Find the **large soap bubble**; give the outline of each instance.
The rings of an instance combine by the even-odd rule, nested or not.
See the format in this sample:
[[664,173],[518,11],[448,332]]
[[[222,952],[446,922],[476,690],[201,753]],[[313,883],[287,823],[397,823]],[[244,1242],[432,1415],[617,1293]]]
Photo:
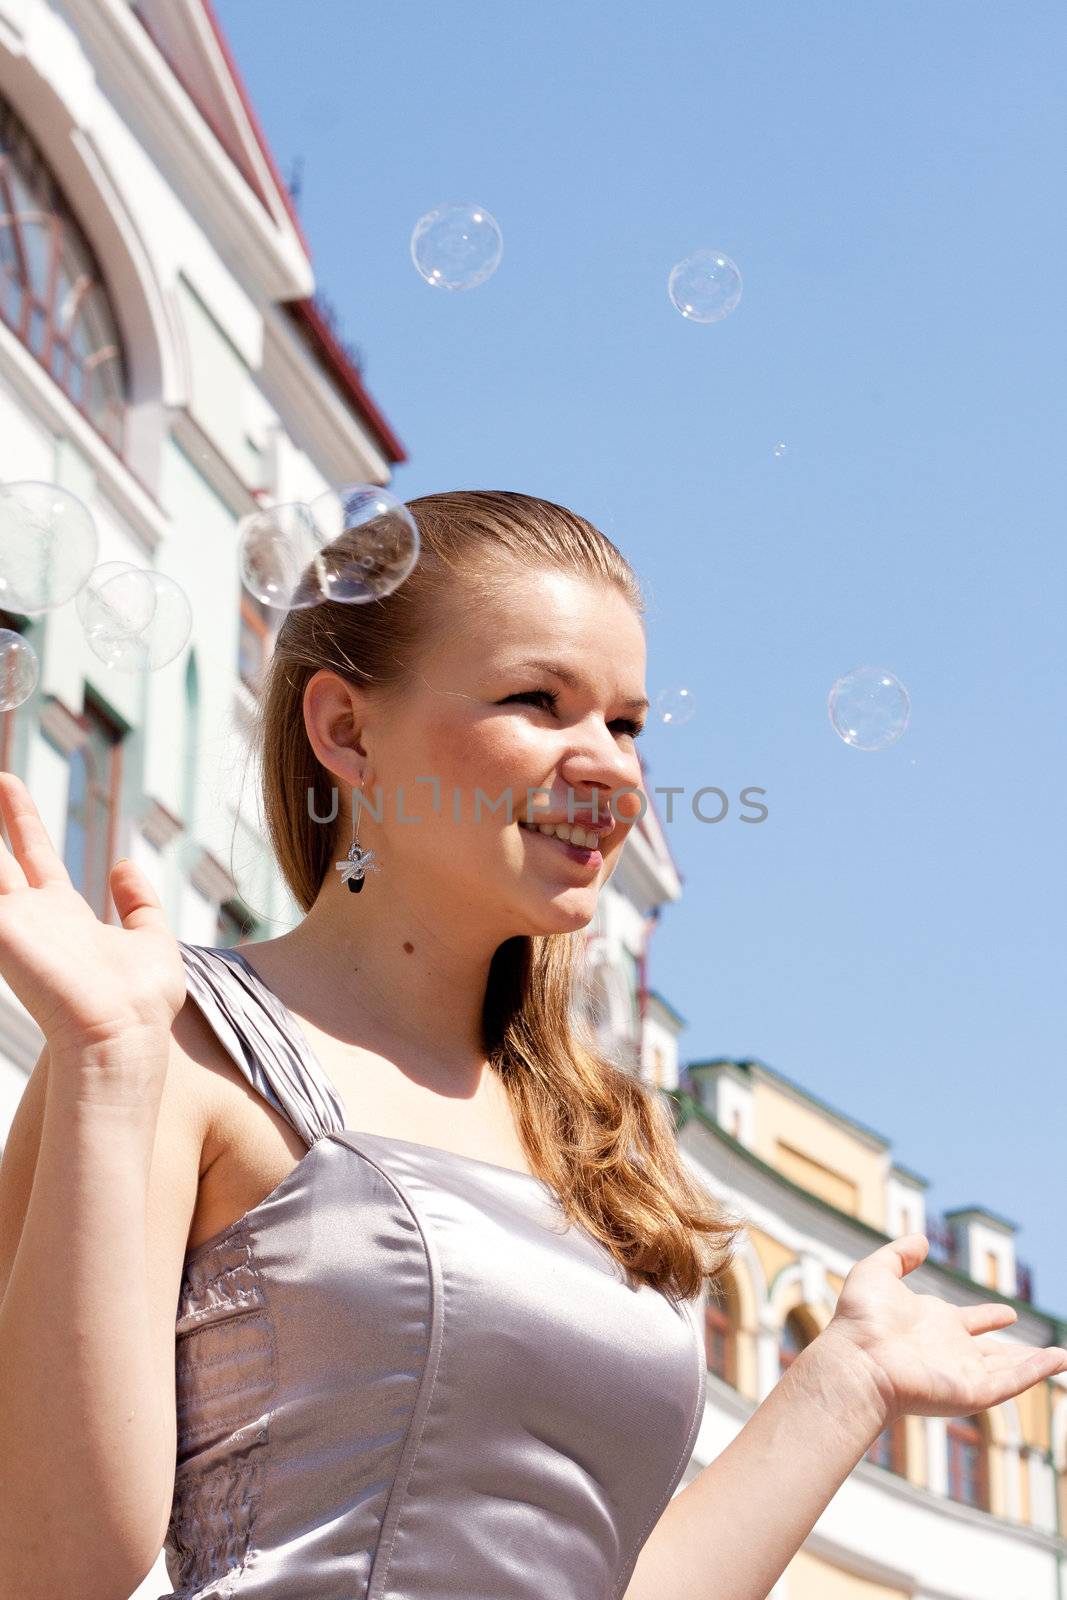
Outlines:
[[240,576],[244,587],[264,605],[279,610],[297,609],[317,604],[323,597],[323,579],[319,555],[323,537],[307,504],[295,502],[257,510],[242,517],[238,525],[238,556]]
[[1,628],[0,633],[0,712],[7,712],[23,704],[31,696],[39,678],[39,668],[36,655],[31,645],[17,631]]
[[742,288],[741,274],[735,263],[720,251],[702,248],[675,265],[669,276],[668,285],[669,297],[681,315],[692,321],[706,324],[722,320],[734,310],[741,298]]
[[836,680],[828,697],[828,711],[832,725],[843,741],[855,748],[872,751],[885,749],[901,737],[907,726],[910,712],[910,699],[907,691],[893,674],[881,668],[862,666]]
[[103,663],[118,670],[132,673],[157,670],[174,660],[188,641],[192,626],[192,611],[187,595],[178,583],[161,572],[115,563],[123,568],[93,586],[85,605],[85,635],[91,649]]
[[353,484],[330,489],[311,502],[310,511],[326,542],[317,560],[322,599],[358,604],[383,597],[398,587],[408,576],[417,562],[420,547],[417,523],[406,505],[379,485]]
[[85,584],[97,558],[98,538],[95,522],[88,508],[75,495],[57,485],[44,482],[22,481],[0,485],[0,605],[11,611],[30,615],[55,609],[70,600]]
[[481,284],[492,275],[501,260],[503,245],[501,231],[495,219],[481,205],[459,202],[448,202],[423,215],[416,224],[410,240],[411,255],[416,268],[427,283],[452,290],[468,290]]

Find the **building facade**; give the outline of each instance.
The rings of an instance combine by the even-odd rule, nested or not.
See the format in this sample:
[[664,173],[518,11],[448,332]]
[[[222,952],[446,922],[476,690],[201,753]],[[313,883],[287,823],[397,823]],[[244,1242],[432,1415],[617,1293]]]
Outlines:
[[[1039,1347],[1067,1343],[1067,1325],[1032,1301],[1032,1276],[1015,1257],[1013,1223],[978,1206],[959,1207],[938,1218],[926,1214],[926,1180],[891,1158],[888,1142],[759,1061],[690,1061],[671,1095],[680,1145],[692,1172],[747,1224],[742,1250],[704,1305],[708,1390],[705,1418],[684,1483],[722,1452],[797,1354],[829,1322],[849,1268],[888,1240],[916,1230],[928,1235],[928,1260],[908,1276],[908,1287],[964,1307],[1001,1299],[1017,1309],[1018,1321],[994,1336]],[[1067,1580],[1067,1380],[1061,1374],[986,1412],[959,1418],[904,1417],[882,1435],[846,1480],[773,1591],[773,1600],[1064,1600]]]
[[[0,715],[0,765],[24,778],[76,885],[102,919],[116,917],[106,898],[110,864],[127,854],[149,875],[179,937],[222,946],[291,925],[298,915],[258,831],[248,736],[277,613],[261,606],[241,587],[237,558],[238,520],[260,505],[305,500],[340,482],[386,483],[405,453],[318,300],[308,247],[210,8],[198,0],[69,0],[0,0],[0,482],[52,482],[72,491],[90,509],[99,534],[98,561],[122,560],[175,578],[190,601],[194,627],[186,649],[161,670],[131,676],[106,667],[88,647],[74,603],[32,616],[0,611],[0,626],[21,633],[36,653],[41,676],[30,699]],[[39,1030],[0,979],[0,1140],[5,1138],[41,1044]],[[162,1553],[137,1595],[151,1600],[170,1589]]]
[[[295,911],[258,832],[245,821],[256,775],[248,770],[248,740],[258,682],[279,614],[261,605],[240,584],[236,554],[238,520],[259,505],[309,499],[334,483],[386,481],[405,453],[318,302],[308,247],[209,6],[198,0],[129,4],[122,0],[0,0],[0,480],[56,482],[81,497],[100,533],[98,561],[122,560],[175,578],[191,602],[194,632],[178,660],[156,672],[128,675],[108,668],[88,649],[74,604],[31,616],[0,612],[0,625],[21,633],[37,653],[41,677],[31,700],[0,715],[0,763],[25,779],[76,883],[101,917],[115,916],[105,901],[109,865],[125,853],[148,872],[182,938],[223,945],[295,921]],[[9,996],[0,993],[0,1124],[7,1126],[38,1047],[34,1029]]]

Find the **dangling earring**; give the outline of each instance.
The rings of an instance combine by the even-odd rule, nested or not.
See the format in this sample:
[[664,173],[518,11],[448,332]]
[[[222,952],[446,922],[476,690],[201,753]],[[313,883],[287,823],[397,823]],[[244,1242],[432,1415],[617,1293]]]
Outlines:
[[[341,872],[341,884],[347,883],[351,892],[358,893],[363,889],[367,869],[379,871],[380,867],[373,859],[373,850],[362,850],[357,841],[358,828],[355,824],[356,803],[353,790],[352,802],[353,808],[353,836],[349,851],[346,859],[335,863],[335,867]],[[363,781],[360,786],[362,795]]]

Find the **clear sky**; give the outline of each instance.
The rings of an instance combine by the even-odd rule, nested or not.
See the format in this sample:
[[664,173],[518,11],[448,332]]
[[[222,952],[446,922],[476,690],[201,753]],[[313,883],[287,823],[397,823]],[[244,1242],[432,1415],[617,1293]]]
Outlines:
[[[817,0],[665,6],[627,1],[219,0],[219,14],[283,173],[301,169],[299,207],[322,287],[364,359],[364,380],[411,454],[393,481],[402,497],[455,488],[522,489],[570,505],[607,531],[639,570],[649,599],[647,692],[687,686],[698,707],[684,726],[651,725],[641,741],[652,786],[722,787],[732,804],[719,825],[696,822],[687,799],[666,831],[685,891],[663,914],[650,945],[651,981],[686,1018],[682,1059],[755,1056],[893,1141],[893,1157],[930,1179],[930,1210],[980,1202],[1020,1224],[1018,1253],[1035,1267],[1037,1305],[1067,1318],[1064,1236],[1065,1050],[1065,435],[1064,178],[1067,12],[1055,3],[976,7],[971,0]],[[487,206],[503,229],[504,259],[491,280],[464,294],[431,289],[414,270],[408,240],[419,215],[451,198]],[[911,724],[901,741],[879,753],[851,749],[832,730],[825,702],[834,679],[862,664],[888,667],[911,693]],[[742,270],[743,299],[726,321],[701,326],[681,318],[665,292],[672,264],[704,245],[725,251]],[[767,821],[742,824],[741,789],[764,787]]]

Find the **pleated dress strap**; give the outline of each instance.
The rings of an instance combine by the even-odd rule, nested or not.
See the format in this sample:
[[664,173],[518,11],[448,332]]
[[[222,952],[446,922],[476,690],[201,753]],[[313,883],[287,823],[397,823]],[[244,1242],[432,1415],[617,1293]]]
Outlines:
[[229,949],[204,947],[178,940],[187,975],[187,987],[213,1031],[252,1087],[297,1130],[308,1146],[345,1127],[344,1106],[294,1024],[292,1014],[243,961],[238,953]]

